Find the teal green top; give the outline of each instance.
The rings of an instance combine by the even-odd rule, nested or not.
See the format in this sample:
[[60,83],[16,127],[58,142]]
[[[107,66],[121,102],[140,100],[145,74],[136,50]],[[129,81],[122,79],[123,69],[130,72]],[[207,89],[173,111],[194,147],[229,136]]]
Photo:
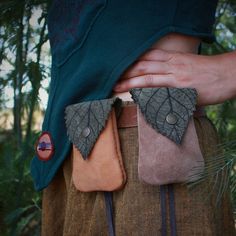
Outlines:
[[50,8],[48,16],[48,26],[52,57],[51,76],[51,81],[48,104],[43,124],[42,130],[50,133],[54,146],[54,153],[48,161],[43,161],[36,156],[32,159],[31,170],[36,190],[46,188],[69,153],[71,146],[67,136],[64,117],[64,112],[67,105],[85,101],[110,98],[113,87],[124,70],[131,64],[154,43],[163,36],[171,32],[176,32],[198,37],[207,42],[213,42],[212,28],[214,19],[217,0],[95,0],[54,0]]

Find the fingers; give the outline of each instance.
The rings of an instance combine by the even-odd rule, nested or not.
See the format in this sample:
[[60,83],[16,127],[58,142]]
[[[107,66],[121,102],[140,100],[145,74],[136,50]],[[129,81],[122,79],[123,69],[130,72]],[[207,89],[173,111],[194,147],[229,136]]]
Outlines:
[[137,88],[154,87],[173,87],[174,85],[174,77],[173,79],[172,75],[160,75],[150,74],[146,74],[146,75],[135,77],[128,79],[116,84],[116,85],[113,90],[117,92],[126,92],[133,88]]
[[171,73],[171,70],[169,64],[164,62],[152,61],[145,61],[141,60],[136,63],[123,74],[120,80],[124,80],[125,79],[143,75],[148,74],[167,74]]
[[174,53],[170,53],[166,51],[151,48],[151,49],[145,52],[145,54],[141,55],[136,62],[125,71],[119,80],[119,81],[113,89],[114,91],[119,92],[126,92],[133,88],[156,87],[174,87],[174,80],[173,76],[171,63],[168,63],[174,55]]
[[157,61],[166,62],[172,59],[172,58],[174,54],[175,53],[170,53],[166,51],[157,49],[151,49],[147,51],[146,50],[145,54],[141,55],[139,58],[139,60],[145,60],[149,61],[149,60],[153,61],[151,60]]

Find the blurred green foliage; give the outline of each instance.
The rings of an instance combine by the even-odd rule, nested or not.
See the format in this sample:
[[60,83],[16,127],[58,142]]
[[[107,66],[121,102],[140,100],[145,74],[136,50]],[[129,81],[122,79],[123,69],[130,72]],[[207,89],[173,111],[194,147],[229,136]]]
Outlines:
[[[43,83],[50,78],[50,64],[45,58],[44,46],[48,40],[47,33],[46,23],[45,19],[47,15],[48,4],[46,1],[38,0],[25,1],[8,0],[0,2],[0,62],[1,66],[0,77],[0,112],[1,116],[0,137],[0,235],[40,235],[41,197],[41,193],[34,191],[32,180],[29,169],[30,162],[34,154],[34,144],[40,130],[36,128],[37,116],[40,115],[40,99],[39,95],[40,89],[43,89]],[[12,124],[8,123],[12,116]],[[38,119],[43,119],[41,115]],[[47,53],[49,57],[49,49]],[[6,91],[11,94],[9,96]]]
[[[200,179],[196,182],[189,185],[194,186],[209,177],[209,173],[211,173],[208,192],[211,193],[217,190],[217,200],[216,205],[220,203],[221,198],[226,190],[230,190],[231,194],[233,211],[236,219],[236,146],[236,100],[234,99],[217,105],[207,106],[207,114],[216,127],[219,135],[220,141],[219,147],[216,147],[216,156],[210,158],[206,165],[205,171]],[[216,37],[216,42],[212,44],[202,44],[202,54],[209,55],[219,54],[236,50],[236,0],[222,0],[219,1],[216,13],[216,19],[214,27],[214,33]],[[217,181],[220,183],[216,185]]]
[[[45,0],[2,0],[0,4],[0,107],[0,115],[6,114],[6,121],[0,124],[0,227],[0,235],[40,235],[41,199],[41,193],[35,192],[29,170],[30,161],[34,153],[34,144],[40,129],[35,129],[36,117],[36,113],[40,110],[40,101],[39,92],[43,87],[44,81],[50,79],[50,63],[42,55],[43,51],[43,47],[48,41],[46,22],[47,10],[50,3]],[[229,163],[230,181],[234,211],[236,210],[236,175],[235,171],[236,135],[236,100],[231,100],[219,105],[209,106],[207,110],[208,115],[216,126],[226,151],[223,157],[226,164]],[[214,29],[217,41],[213,45],[202,44],[202,54],[211,55],[231,51],[236,49],[236,0],[221,0],[218,5],[215,25]],[[37,18],[37,28],[32,23],[32,19],[36,10],[41,13]],[[12,98],[4,96],[4,91],[9,88],[12,90]],[[13,117],[12,125],[8,128],[7,123],[9,116]],[[12,110],[8,108],[9,99],[13,101],[13,105]],[[224,169],[220,165],[217,170]]]

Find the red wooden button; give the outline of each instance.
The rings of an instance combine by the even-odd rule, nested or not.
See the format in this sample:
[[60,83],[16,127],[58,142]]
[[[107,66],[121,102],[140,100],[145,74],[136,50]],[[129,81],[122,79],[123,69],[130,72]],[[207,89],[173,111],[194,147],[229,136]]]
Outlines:
[[39,159],[43,161],[46,161],[50,159],[54,153],[54,147],[50,133],[46,132],[43,132],[38,139],[36,145],[36,153]]

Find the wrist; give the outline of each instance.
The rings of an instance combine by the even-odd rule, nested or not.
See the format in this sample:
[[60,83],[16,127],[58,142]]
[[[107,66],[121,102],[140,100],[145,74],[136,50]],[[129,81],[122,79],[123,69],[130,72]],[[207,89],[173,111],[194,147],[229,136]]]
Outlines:
[[219,75],[221,78],[222,87],[226,89],[223,89],[224,93],[225,93],[226,99],[231,99],[235,97],[236,97],[236,55],[236,51],[233,52],[225,53],[221,55],[219,55],[219,61],[217,62],[218,66]]

